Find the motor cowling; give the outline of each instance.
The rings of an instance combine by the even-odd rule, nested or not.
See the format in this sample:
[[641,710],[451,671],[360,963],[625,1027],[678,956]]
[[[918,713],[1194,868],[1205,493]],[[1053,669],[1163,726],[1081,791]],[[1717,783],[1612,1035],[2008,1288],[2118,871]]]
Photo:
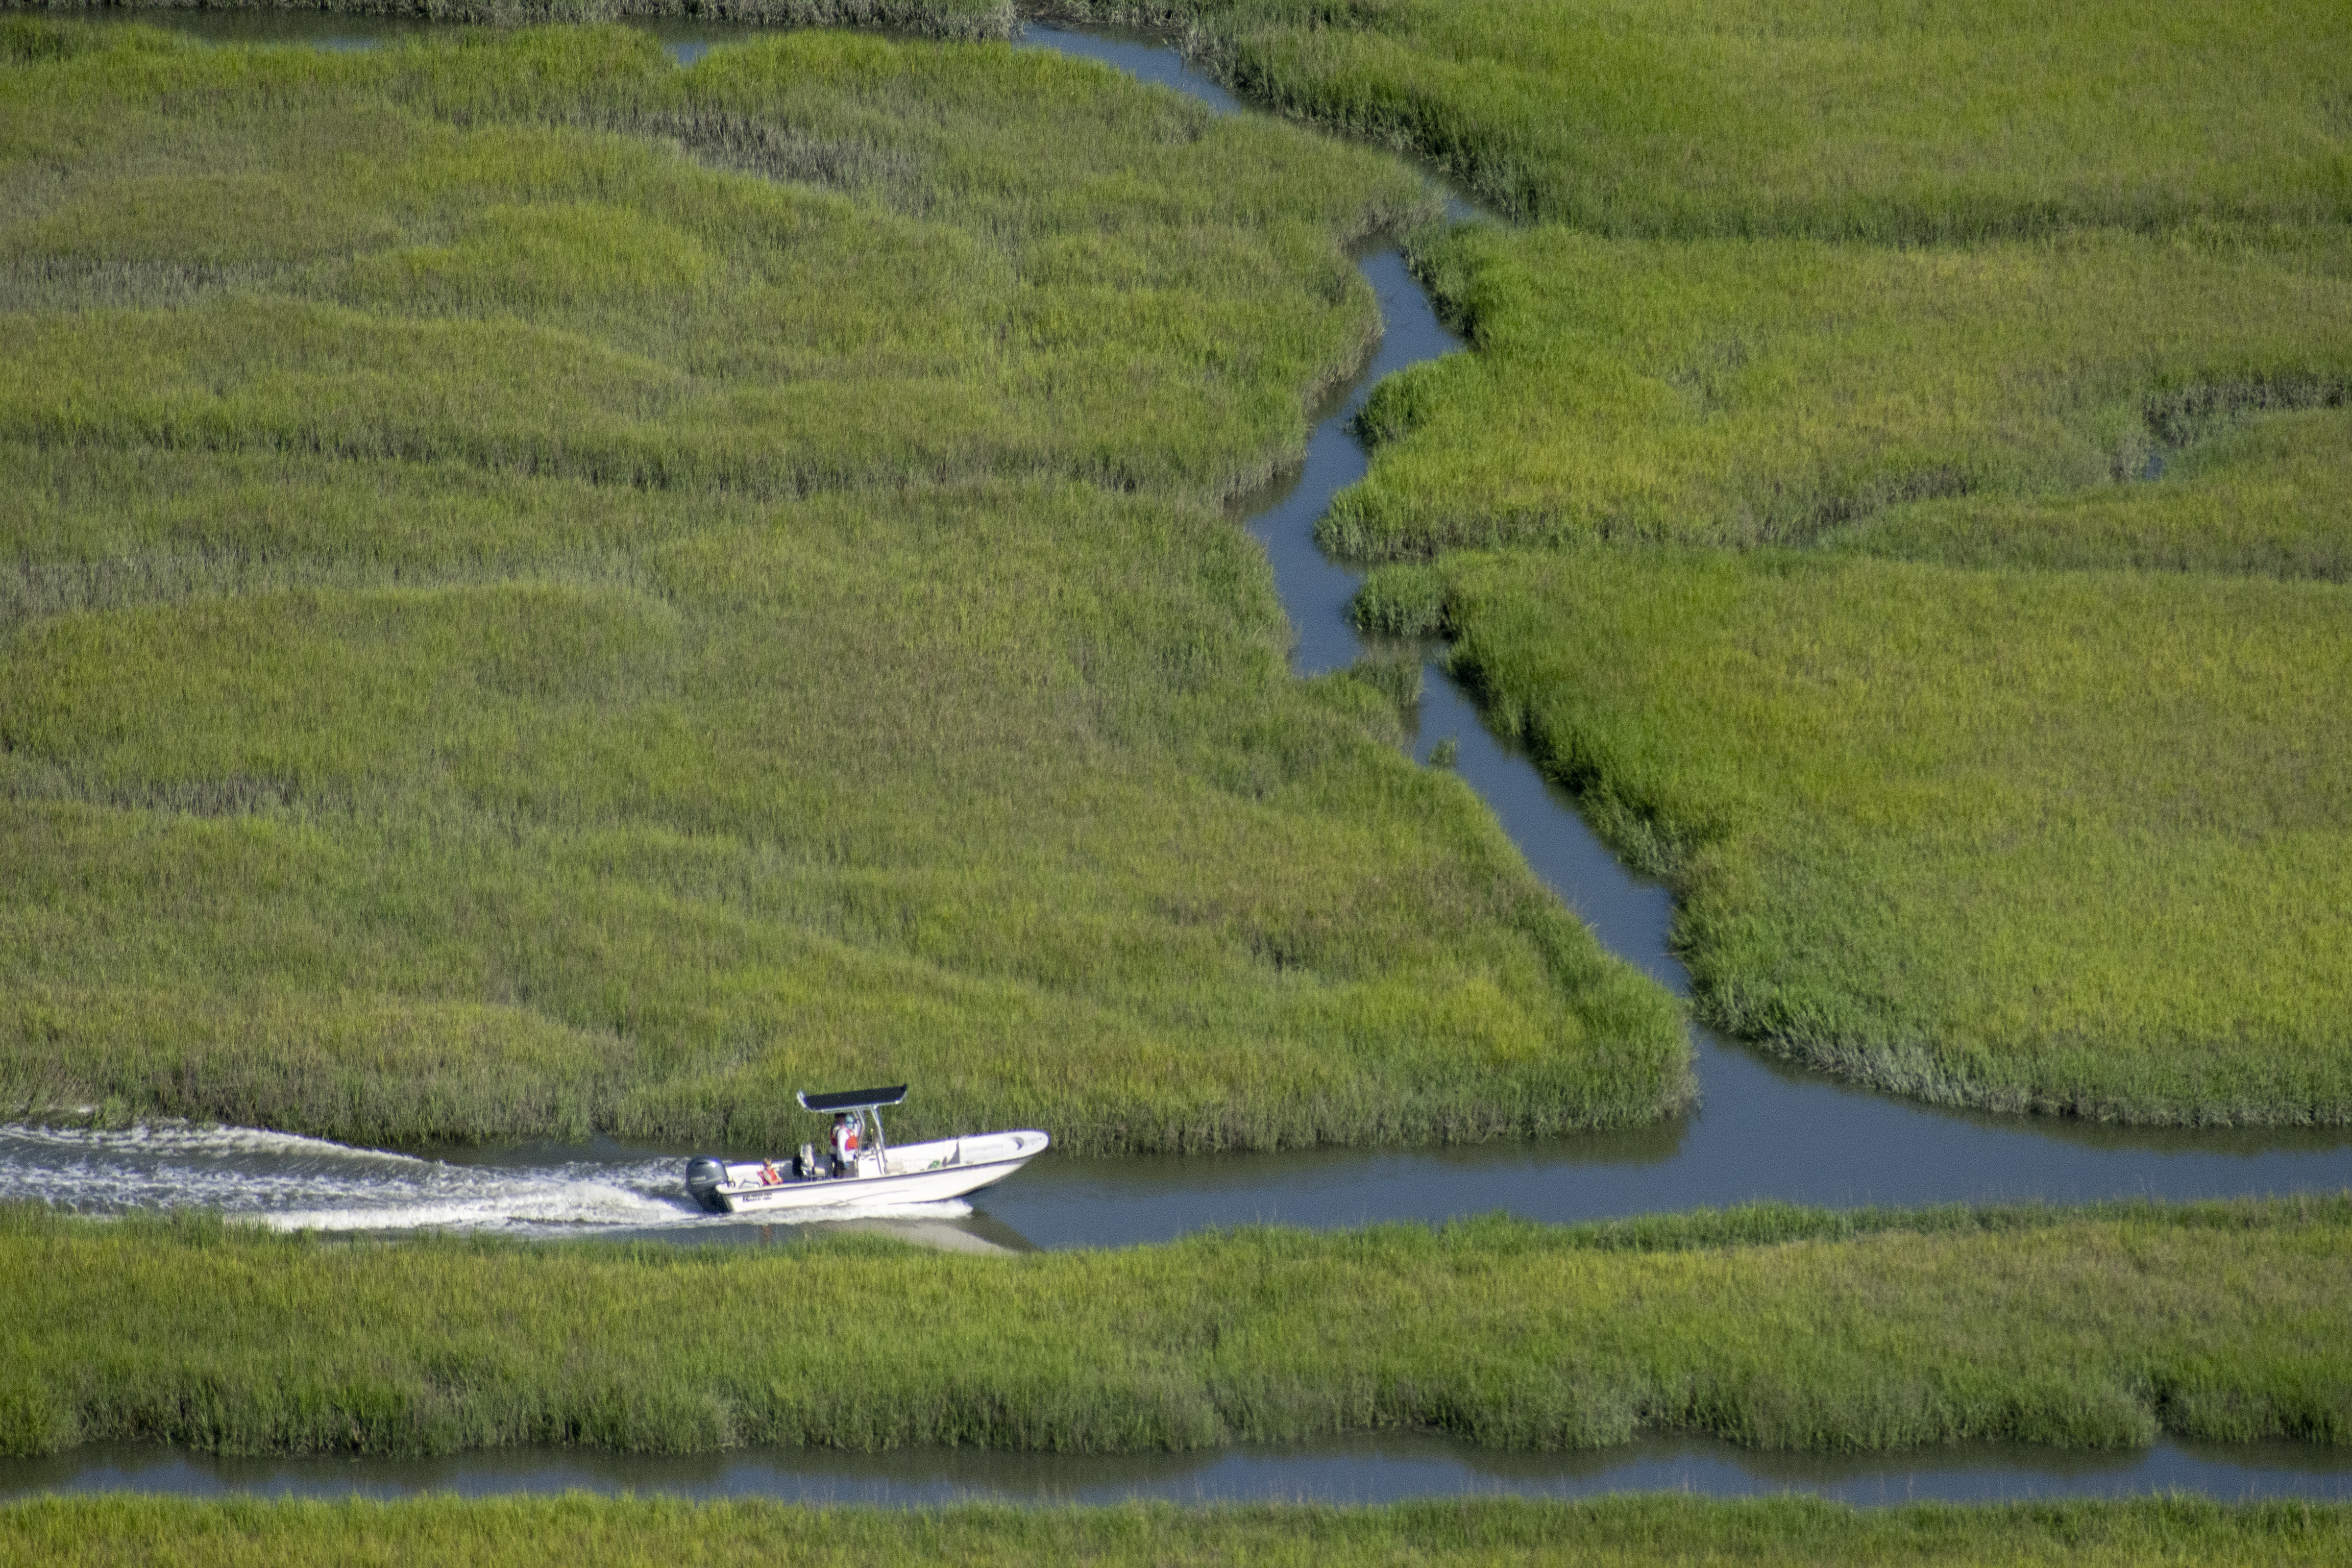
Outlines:
[[685,1184],[689,1196],[706,1212],[725,1213],[725,1205],[717,1189],[728,1181],[726,1163],[716,1157],[698,1155],[689,1159],[686,1164]]

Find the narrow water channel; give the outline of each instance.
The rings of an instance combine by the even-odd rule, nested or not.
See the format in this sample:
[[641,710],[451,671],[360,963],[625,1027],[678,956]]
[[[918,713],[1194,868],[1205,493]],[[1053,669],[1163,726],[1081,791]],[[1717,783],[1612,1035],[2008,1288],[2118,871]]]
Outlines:
[[[1769,1199],[1827,1205],[2215,1197],[2352,1188],[2352,1135],[2341,1130],[2141,1130],[1936,1110],[1796,1069],[1701,1028],[1694,1032],[1702,1106],[1653,1129],[1461,1148],[1086,1160],[1053,1157],[974,1200],[845,1221],[935,1246],[971,1250],[1131,1245],[1213,1226],[1272,1222],[1318,1227],[1505,1212],[1559,1222]],[[793,1453],[670,1459],[525,1451],[437,1460],[227,1460],[148,1448],[80,1449],[54,1459],[0,1461],[0,1495],[94,1489],[314,1496],[632,1489],[911,1507],[972,1497],[1027,1501],[1315,1500],[1365,1502],[1437,1494],[1581,1495],[1665,1488],[1723,1497],[1805,1491],[1859,1503],[2194,1493],[2220,1499],[2352,1500],[2352,1454],[2287,1444],[2087,1454],[2007,1446],[1865,1458],[1760,1455],[1707,1440],[1655,1438],[1597,1455],[1513,1455],[1399,1435],[1290,1448],[1096,1458],[960,1452],[873,1456]],[[341,1231],[490,1229],[522,1235],[788,1244],[796,1229],[698,1215],[679,1189],[679,1151],[614,1143],[414,1153],[364,1150],[258,1130],[156,1127],[109,1131],[0,1127],[0,1199],[42,1198],[98,1214],[194,1204],[289,1226]],[[1372,384],[1407,365],[1461,349],[1391,245],[1356,258],[1378,296],[1386,331],[1374,359],[1318,409],[1304,467],[1236,508],[1268,552],[1305,675],[1347,666],[1363,650],[1344,614],[1359,576],[1316,548],[1311,531],[1333,495],[1366,472],[1352,421]],[[1669,946],[1670,897],[1622,867],[1517,749],[1495,734],[1433,659],[1420,709],[1417,756],[1452,739],[1459,773],[1487,801],[1536,871],[1616,952],[1682,995],[1689,978]],[[135,17],[218,40],[359,47],[431,25],[316,14],[179,13]],[[1021,43],[1097,58],[1233,113],[1244,107],[1152,37],[1030,26]],[[682,64],[756,29],[672,21],[649,26]],[[1457,193],[1454,216],[1479,216]]]
[[2083,1452],[1997,1445],[1864,1457],[1760,1453],[1706,1439],[1656,1437],[1599,1452],[1538,1454],[1480,1448],[1432,1435],[1394,1434],[1330,1440],[1309,1447],[1242,1446],[1194,1454],[1077,1456],[940,1448],[865,1454],[771,1450],[689,1457],[614,1456],[580,1449],[501,1450],[429,1459],[227,1458],[144,1446],[96,1447],[42,1460],[0,1460],[0,1501],[50,1492],[139,1491],[204,1497],[392,1498],[426,1494],[658,1493],[698,1500],[754,1497],[830,1506],[928,1507],[973,1500],[1024,1504],[1105,1504],[1148,1498],[1183,1504],[1302,1501],[1369,1504],[1436,1496],[1590,1497],[1658,1489],[1723,1498],[1809,1494],[1864,1507],[1924,1500],[1965,1502],[2193,1494],[2222,1500],[2352,1500],[2352,1473],[2318,1448],[2279,1443],[2225,1447],[2163,1443],[2143,1451]]

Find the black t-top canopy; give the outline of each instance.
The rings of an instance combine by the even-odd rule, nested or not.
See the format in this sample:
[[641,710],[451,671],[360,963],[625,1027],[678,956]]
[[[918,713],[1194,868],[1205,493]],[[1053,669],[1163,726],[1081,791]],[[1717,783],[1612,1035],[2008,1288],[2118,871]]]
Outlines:
[[905,1098],[908,1088],[903,1084],[896,1087],[813,1094],[801,1090],[796,1096],[803,1108],[810,1111],[825,1112],[868,1109],[899,1104]]

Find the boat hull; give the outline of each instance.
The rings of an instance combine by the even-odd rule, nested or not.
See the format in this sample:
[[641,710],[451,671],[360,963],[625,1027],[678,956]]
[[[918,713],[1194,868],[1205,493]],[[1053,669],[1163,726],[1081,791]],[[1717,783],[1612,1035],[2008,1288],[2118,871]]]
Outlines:
[[727,1180],[708,1185],[694,1194],[707,1210],[732,1214],[769,1214],[939,1202],[960,1197],[1008,1177],[1046,1149],[1051,1140],[1044,1131],[1024,1131],[907,1146],[879,1157],[867,1156],[858,1175],[792,1177],[772,1184],[760,1180],[766,1167],[761,1163],[730,1164],[726,1168]]

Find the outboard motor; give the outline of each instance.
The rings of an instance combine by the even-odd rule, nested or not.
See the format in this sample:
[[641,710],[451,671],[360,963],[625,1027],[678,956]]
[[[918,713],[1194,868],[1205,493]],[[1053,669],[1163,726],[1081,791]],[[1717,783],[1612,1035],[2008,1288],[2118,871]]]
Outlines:
[[704,1211],[713,1213],[727,1212],[717,1189],[728,1181],[726,1162],[712,1156],[694,1156],[686,1164],[685,1184],[689,1194]]

